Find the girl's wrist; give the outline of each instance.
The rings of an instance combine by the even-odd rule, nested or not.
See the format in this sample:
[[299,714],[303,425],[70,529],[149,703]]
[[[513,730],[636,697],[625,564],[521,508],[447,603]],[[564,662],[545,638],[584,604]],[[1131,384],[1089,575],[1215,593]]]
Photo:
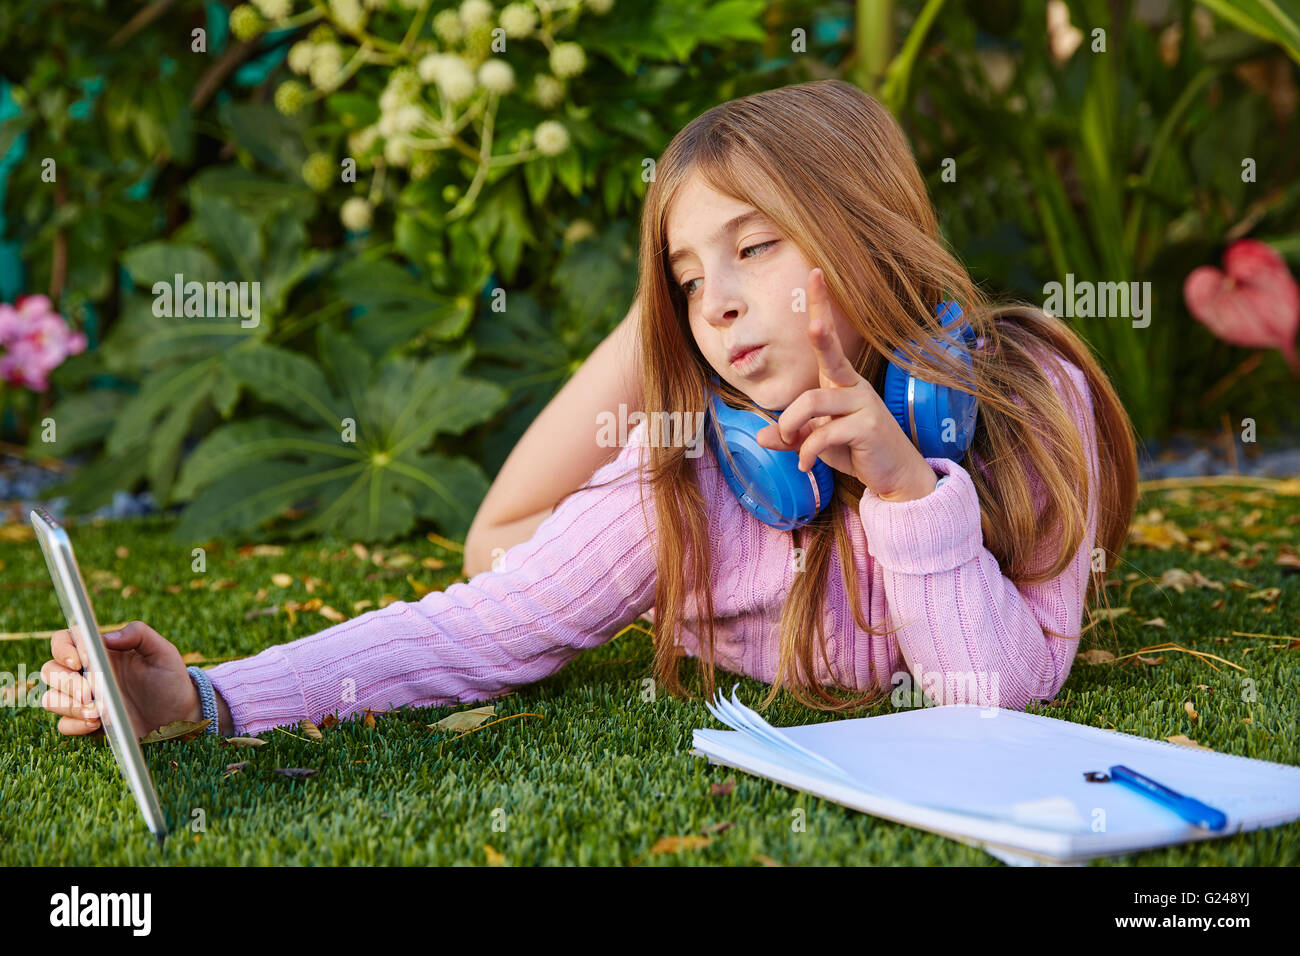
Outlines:
[[929,464],[925,462],[923,470],[918,472],[917,477],[906,485],[883,494],[877,496],[883,500],[893,502],[901,502],[913,500],[928,496],[934,491],[940,477]]

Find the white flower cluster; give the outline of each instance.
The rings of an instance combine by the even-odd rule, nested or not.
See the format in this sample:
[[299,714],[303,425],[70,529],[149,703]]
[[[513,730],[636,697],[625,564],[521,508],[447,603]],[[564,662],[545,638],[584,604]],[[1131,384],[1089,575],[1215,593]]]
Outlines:
[[550,54],[549,61],[552,72],[559,77],[567,77],[577,75],[585,70],[586,62],[585,50],[577,43],[573,42],[563,42],[555,45]]
[[504,60],[497,58],[487,59],[478,69],[478,82],[491,92],[500,95],[505,95],[513,89],[515,84],[515,77],[513,68]]
[[344,226],[351,231],[358,232],[366,230],[371,224],[373,211],[369,202],[361,197],[351,197],[342,204],[340,211],[340,218]]
[[[440,163],[434,145],[448,134],[445,116],[438,116],[434,86],[444,104],[461,107],[480,89],[502,97],[519,87],[514,66],[490,46],[495,25],[510,39],[534,37],[539,27],[538,5],[530,0],[509,0],[498,13],[490,0],[464,0],[432,15],[430,26],[437,43],[417,46],[415,64],[392,69],[378,101],[379,115],[374,123],[347,133],[348,152],[363,167],[371,167],[379,150],[388,166],[405,168],[412,179],[429,175]],[[287,60],[290,71],[307,78],[316,89],[326,93],[337,88],[353,45],[359,41],[371,12],[388,9],[421,10],[430,0],[310,0],[315,7],[327,6],[330,23],[323,23],[289,49]],[[588,70],[587,54],[579,42],[549,42],[548,73],[533,76],[530,95],[544,109],[554,109],[564,102],[568,80]],[[571,147],[570,133],[563,123],[546,119],[531,130],[520,130],[508,146],[511,153],[532,149],[543,156],[554,157]],[[339,213],[342,224],[351,232],[365,232],[374,220],[374,209],[369,198],[354,195],[344,202]],[[310,100],[310,90],[292,79],[276,90],[276,105],[291,116]],[[250,0],[249,17],[278,22],[291,15],[295,0]],[[582,6],[601,16],[613,9],[613,0],[580,0]],[[324,179],[325,170],[308,163],[303,176],[310,183]],[[442,197],[449,202],[460,200],[462,190],[448,186]],[[582,224],[574,224],[569,239],[586,235]]]
[[536,101],[543,109],[553,109],[563,101],[564,95],[564,87],[563,82],[552,76],[545,74],[540,74],[535,77],[534,83],[533,94]]
[[363,28],[366,18],[366,14],[359,0],[330,0],[330,13],[334,20],[349,31],[359,31]]
[[461,23],[466,29],[470,29],[481,24],[490,23],[494,11],[491,3],[487,0],[463,0],[459,10],[459,18]]
[[447,99],[453,104],[462,102],[473,94],[475,87],[475,78],[468,63],[459,55],[444,53],[434,53],[421,58],[417,68],[420,79],[427,83],[435,83]]
[[520,2],[513,2],[504,7],[499,17],[499,23],[508,38],[517,39],[529,36],[537,24],[538,17],[531,4]]
[[272,21],[277,21],[287,18],[292,12],[292,0],[251,0],[254,5],[265,19]]
[[343,49],[338,43],[329,42],[314,45],[312,60],[308,72],[312,84],[318,89],[325,91],[333,90],[338,84],[340,72],[343,66]]
[[538,150],[544,155],[549,156],[557,155],[565,150],[569,144],[569,135],[565,127],[559,122],[552,120],[546,120],[539,124],[534,131],[534,141]]
[[458,13],[454,10],[444,9],[434,16],[432,26],[435,33],[443,43],[449,46],[459,42],[463,35],[463,30]]

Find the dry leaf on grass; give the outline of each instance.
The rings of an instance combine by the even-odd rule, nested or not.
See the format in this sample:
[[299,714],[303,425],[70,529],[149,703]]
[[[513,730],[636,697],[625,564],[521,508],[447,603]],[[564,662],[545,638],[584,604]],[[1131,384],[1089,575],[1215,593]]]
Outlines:
[[504,864],[505,860],[504,856],[490,844],[484,844],[484,850],[487,864],[491,866],[500,866]]
[[249,762],[246,760],[235,763],[227,764],[223,776],[229,776],[242,770],[248,766]]
[[210,718],[199,721],[192,721],[180,720],[170,722],[150,732],[140,740],[141,745],[170,741],[187,742],[199,736],[211,723]]
[[1187,587],[1205,588],[1221,591],[1225,589],[1224,583],[1205,577],[1198,569],[1188,572],[1180,568],[1171,568],[1164,573],[1159,582],[1160,587],[1172,587],[1182,595]]
[[283,556],[285,550],[281,545],[259,544],[257,545],[245,545],[238,548],[238,553],[241,558],[256,557],[274,557]]
[[735,825],[734,821],[725,821],[706,825],[701,828],[701,833],[705,836],[713,836],[721,833]]
[[732,794],[735,786],[735,777],[729,777],[724,783],[711,783],[710,787],[712,796],[728,796]]
[[1151,627],[1166,628],[1167,626],[1166,622],[1163,617],[1158,617],[1142,622],[1142,625]]
[[292,778],[304,778],[309,777],[317,773],[317,770],[313,768],[274,768],[273,772]]
[[1192,740],[1188,736],[1181,734],[1166,737],[1167,741],[1178,745],[1211,751],[1213,751],[1213,748],[1207,747]]
[[323,741],[322,735],[316,724],[309,720],[303,719],[299,723],[300,728],[307,737],[316,741]]
[[495,704],[453,713],[434,723],[426,726],[430,729],[457,731],[464,731],[473,730],[495,715]]
[[1079,654],[1078,657],[1086,664],[1093,665],[1111,662],[1115,660],[1115,656],[1112,652],[1098,648],[1094,648]]
[[1161,663],[1165,660],[1163,656],[1157,657],[1145,657],[1139,654],[1131,659],[1131,665],[1136,667],[1141,666],[1153,666]]
[[659,839],[649,851],[653,855],[699,849],[708,845],[712,841],[708,837],[696,835],[686,835],[682,836],[666,836]]
[[1136,546],[1161,550],[1168,550],[1176,546],[1186,545],[1189,539],[1179,526],[1170,521],[1166,521],[1162,512],[1158,510],[1152,510],[1134,521],[1129,530],[1129,542]]
[[254,737],[231,737],[219,739],[219,745],[224,746],[247,747],[257,747],[266,745],[267,741]]
[[415,580],[412,575],[407,574],[406,579],[415,591],[417,599],[422,598],[437,589],[433,586],[424,584]]
[[1193,723],[1197,723],[1199,719],[1199,715],[1191,699],[1184,702],[1184,709]]

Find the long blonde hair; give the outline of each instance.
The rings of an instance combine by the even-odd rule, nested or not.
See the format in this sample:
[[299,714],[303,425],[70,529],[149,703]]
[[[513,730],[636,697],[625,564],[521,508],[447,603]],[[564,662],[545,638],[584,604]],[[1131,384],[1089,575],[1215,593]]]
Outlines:
[[[1014,585],[1046,582],[1067,568],[1086,534],[1089,496],[1098,495],[1097,546],[1105,549],[1106,568],[1118,558],[1136,502],[1137,468],[1132,425],[1107,378],[1083,341],[1062,322],[1027,304],[993,306],[945,247],[915,159],[895,119],[871,96],[842,80],[829,79],[765,91],[721,104],[696,118],[675,136],[657,163],[645,200],[640,235],[639,287],[643,409],[703,412],[711,369],[690,333],[686,304],[667,261],[666,216],[690,176],[697,175],[716,191],[762,210],[812,264],[823,268],[828,291],[866,343],[855,367],[879,391],[891,350],[902,348],[905,368],[926,380],[970,392],[955,361],[923,353],[908,341],[940,333],[935,307],[941,300],[957,300],[983,345],[972,351],[979,408],[977,431],[965,463],[978,492],[984,543]],[[685,447],[650,446],[646,480],[656,508],[655,679],[672,694],[681,695],[679,637],[687,595],[694,591],[700,616],[699,651],[706,695],[714,693],[713,622],[708,525],[704,498]],[[804,705],[830,711],[856,710],[880,700],[882,688],[845,698],[812,680],[814,649],[826,660],[823,610],[834,546],[856,624],[877,637],[894,630],[867,626],[845,519],[857,507],[864,487],[852,476],[836,473],[833,505],[794,535],[807,561],[785,600],[781,618],[779,663],[764,709],[784,686]],[[1051,352],[1077,366],[1087,376],[1096,420],[1100,487],[1091,488],[1084,446],[1070,415],[1038,363]],[[1040,512],[1034,507],[1031,471],[1037,475],[1047,499]],[[1098,578],[1090,574],[1086,597],[1095,596]]]

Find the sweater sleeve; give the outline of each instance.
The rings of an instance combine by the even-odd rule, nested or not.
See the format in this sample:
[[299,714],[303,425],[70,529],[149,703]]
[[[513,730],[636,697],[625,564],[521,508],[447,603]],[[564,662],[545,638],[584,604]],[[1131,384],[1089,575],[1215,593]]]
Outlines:
[[653,504],[648,495],[642,508],[639,457],[645,434],[642,427],[614,461],[599,469],[588,484],[562,501],[529,540],[509,549],[493,569],[412,602],[399,601],[289,643],[269,647],[253,657],[221,664],[207,673],[229,706],[236,734],[253,734],[306,718],[317,721],[330,712],[344,718],[364,711],[483,700],[552,675],[583,650],[605,642],[651,607],[654,588]]
[[[1030,700],[1052,700],[1068,676],[1078,645],[1097,522],[1097,476],[1095,427],[1087,381],[1075,365],[1064,363],[1085,407],[1075,404],[1052,369],[1045,367],[1077,425],[1093,477],[1085,536],[1071,563],[1058,577],[1040,584],[1015,587],[983,543],[978,495],[968,471],[948,459],[926,459],[936,472],[948,476],[927,497],[903,502],[887,502],[868,490],[862,496],[860,511],[869,550],[882,569],[886,603],[904,661],[919,687],[941,704],[970,703],[1022,711]],[[1036,508],[1043,504],[1044,494],[1034,481]],[[1045,629],[1067,636],[1063,639],[1045,633]],[[1049,536],[1043,551],[1055,544]]]

